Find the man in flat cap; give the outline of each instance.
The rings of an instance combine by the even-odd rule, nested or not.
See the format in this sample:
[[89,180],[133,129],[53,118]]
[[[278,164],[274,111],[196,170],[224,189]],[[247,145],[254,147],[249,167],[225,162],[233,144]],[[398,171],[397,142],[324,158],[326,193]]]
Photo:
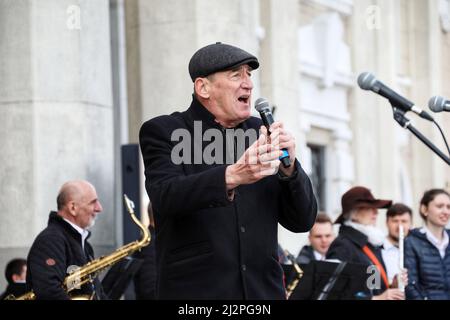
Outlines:
[[[327,253],[327,259],[333,259],[363,265],[368,268],[368,272],[367,291],[354,298],[361,298],[377,300],[404,300],[404,293],[395,287],[398,285],[390,286],[388,280],[385,265],[382,257],[381,250],[385,235],[381,230],[376,227],[376,222],[379,208],[387,208],[392,204],[391,200],[376,199],[372,194],[370,190],[362,186],[357,186],[348,190],[341,198],[342,210],[340,216],[336,219],[335,223],[341,224],[338,237],[333,241]],[[379,281],[372,281],[368,278],[372,275],[376,275]],[[406,274],[402,279],[407,282]]]
[[[193,99],[189,108],[185,111],[152,119],[143,124],[140,131],[140,145],[145,165],[146,189],[153,205],[156,231],[157,281],[157,298],[162,299],[286,299],[282,280],[283,272],[277,260],[277,233],[278,223],[293,232],[307,232],[314,223],[317,207],[310,181],[295,157],[295,143],[293,138],[278,121],[270,127],[271,136],[260,120],[251,116],[252,71],[260,66],[257,58],[242,49],[222,43],[216,43],[199,49],[192,57],[189,64],[189,72],[194,85]],[[283,148],[288,149],[291,166],[281,167],[279,159]]]

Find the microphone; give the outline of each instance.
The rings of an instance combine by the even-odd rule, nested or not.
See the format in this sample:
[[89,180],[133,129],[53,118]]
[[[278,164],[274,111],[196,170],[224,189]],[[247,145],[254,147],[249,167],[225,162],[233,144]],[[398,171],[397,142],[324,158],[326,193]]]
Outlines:
[[435,96],[431,98],[430,99],[428,105],[431,111],[432,110],[434,112],[440,112],[445,111],[450,112],[450,100],[447,100],[443,97],[439,96]]
[[[274,123],[274,121],[271,109],[269,105],[269,102],[264,98],[260,98],[255,101],[255,108],[260,114],[260,116],[263,122],[269,133],[270,134],[269,128],[272,123]],[[288,151],[286,149],[282,149],[283,154],[279,157],[279,159],[282,163],[285,168],[289,167],[290,165],[290,160]]]
[[359,75],[357,80],[359,85],[361,89],[366,90],[370,90],[384,97],[390,101],[393,105],[393,106],[401,109],[405,111],[412,111],[417,114],[421,117],[430,121],[434,121],[433,117],[425,111],[421,109],[416,106],[412,102],[401,96],[378,80],[376,78],[373,74],[368,72],[364,72]]

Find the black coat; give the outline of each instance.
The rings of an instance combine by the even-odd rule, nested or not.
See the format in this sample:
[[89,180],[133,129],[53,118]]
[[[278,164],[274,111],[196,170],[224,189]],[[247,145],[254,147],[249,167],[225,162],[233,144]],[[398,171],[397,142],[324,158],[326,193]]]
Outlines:
[[[375,247],[368,241],[368,237],[361,232],[349,226],[341,225],[339,231],[339,235],[331,244],[326,256],[327,259],[336,259],[343,261],[360,265],[366,269],[370,266],[373,266],[373,263],[363,251],[363,247],[367,245],[377,258],[384,268],[385,267],[381,252],[381,247]],[[369,289],[364,293],[369,297],[380,294],[388,288],[386,286],[380,277],[380,289]],[[370,270],[367,274],[368,278],[373,274]]]
[[[215,121],[212,115],[195,98],[189,109],[182,113],[176,112],[169,116],[161,116],[145,122],[140,131],[140,144],[145,166],[146,188],[152,203],[155,217],[158,285],[157,296],[161,299],[283,299],[285,295],[282,279],[283,272],[277,259],[277,232],[278,222],[293,232],[307,232],[314,223],[317,210],[316,202],[310,181],[298,162],[296,162],[296,174],[288,179],[276,175],[265,178],[251,185],[242,185],[236,188],[234,201],[230,201],[227,196],[225,180],[226,164],[187,164],[175,165],[171,160],[171,152],[178,141],[171,141],[171,135],[175,129],[186,129],[194,137],[194,121],[202,121],[202,131],[213,128],[221,131],[224,140],[224,130]],[[262,121],[253,117],[240,124],[238,128],[259,130]],[[205,148],[210,143],[206,140],[201,147]],[[191,157],[196,147],[191,148]]]
[[27,288],[25,283],[9,283],[5,291],[0,296],[0,300],[3,300],[10,295],[12,295],[17,298],[18,297],[26,293],[27,292]]
[[[93,249],[86,239],[83,252],[81,241],[81,236],[70,224],[65,221],[55,212],[51,212],[49,216],[48,225],[36,238],[30,250],[27,260],[27,287],[35,293],[37,299],[54,300],[67,300],[71,298],[62,287],[69,266],[77,266],[81,267],[93,259],[94,255]],[[71,291],[69,295],[91,295],[95,288],[98,299],[102,294],[101,286],[97,278],[92,285],[89,283],[84,285],[79,289]]]
[[[442,260],[438,249],[427,239],[426,234],[422,233],[418,228],[410,231],[409,235],[405,239],[405,266],[408,270],[409,284],[406,288],[406,298],[418,300],[428,299],[437,300],[450,300],[450,245],[447,246],[445,255]],[[445,231],[450,237],[450,229]]]
[[156,297],[156,269],[155,238],[155,232],[153,227],[149,227],[149,232],[150,230],[152,240],[149,245],[146,246],[134,255],[135,258],[142,259],[142,264],[141,266],[135,275],[133,280],[135,290],[136,300],[154,300]]
[[307,264],[311,262],[316,260],[313,247],[310,245],[305,245],[301,250],[299,253],[299,254],[296,259],[296,262],[299,264]]

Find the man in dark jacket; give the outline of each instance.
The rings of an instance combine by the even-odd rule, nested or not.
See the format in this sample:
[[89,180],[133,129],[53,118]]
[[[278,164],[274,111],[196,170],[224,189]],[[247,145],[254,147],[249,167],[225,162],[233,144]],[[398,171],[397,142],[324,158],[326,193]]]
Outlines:
[[334,259],[345,262],[359,264],[367,269],[368,274],[367,291],[359,293],[355,298],[361,298],[379,300],[399,300],[404,299],[404,294],[397,289],[389,289],[389,284],[384,264],[381,253],[381,248],[385,235],[375,226],[378,213],[377,209],[389,207],[393,201],[387,200],[375,199],[370,190],[364,187],[359,186],[349,189],[342,197],[342,212],[335,222],[341,224],[338,237],[332,243],[327,253],[327,259]]
[[[31,248],[28,256],[27,287],[35,293],[37,299],[56,300],[67,300],[71,298],[62,286],[70,268],[81,267],[94,258],[93,248],[87,241],[91,233],[86,229],[93,226],[97,215],[103,210],[98,198],[95,188],[87,181],[71,181],[64,184],[61,188],[57,198],[57,212],[51,212],[49,216],[48,225],[36,238]],[[102,298],[102,288],[97,278],[93,283],[83,284],[79,289],[71,291],[71,296],[84,295],[97,299]]]
[[5,298],[12,297],[18,297],[26,293],[26,282],[27,262],[25,259],[17,258],[8,262],[5,269],[5,277],[8,283],[8,285],[4,293],[0,295],[0,300],[4,300]]
[[307,264],[312,261],[321,260],[325,260],[326,254],[331,244],[335,237],[333,229],[333,225],[331,219],[324,213],[319,213],[314,224],[309,233],[308,238],[310,242],[310,245],[305,245],[300,251],[298,257],[297,255],[296,262],[299,264]]
[[[257,58],[245,51],[230,45],[218,43],[199,49],[193,56],[189,64],[189,70],[194,86],[193,99],[188,111],[155,118],[144,123],[140,131],[140,144],[145,166],[146,188],[152,203],[155,216],[157,267],[157,294],[159,299],[285,299],[282,277],[283,272],[277,258],[277,234],[278,222],[292,232],[306,232],[313,226],[317,208],[310,181],[295,157],[295,143],[293,138],[278,121],[270,127],[271,138],[259,119],[251,117],[250,105],[252,89],[251,72],[259,66]],[[291,164],[286,168],[280,165],[279,157],[283,154],[279,149],[288,149]]]

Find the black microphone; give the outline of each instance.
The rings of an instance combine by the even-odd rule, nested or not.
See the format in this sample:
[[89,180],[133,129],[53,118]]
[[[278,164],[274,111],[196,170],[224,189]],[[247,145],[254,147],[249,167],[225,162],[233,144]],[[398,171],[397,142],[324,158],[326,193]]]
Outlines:
[[447,100],[443,97],[439,96],[435,96],[431,98],[430,99],[428,105],[431,111],[432,110],[434,112],[440,112],[445,111],[450,112],[450,100]]
[[412,102],[401,96],[378,80],[376,78],[373,74],[368,72],[365,72],[360,74],[357,81],[361,89],[366,90],[370,90],[384,97],[390,101],[393,105],[393,106],[401,109],[405,111],[412,111],[417,114],[421,117],[430,121],[434,121],[433,117],[425,111],[421,109],[416,106]]
[[[266,99],[262,98],[260,98],[255,101],[255,108],[260,114],[260,116],[263,122],[269,133],[270,134],[269,128],[274,122],[273,116],[270,108],[269,103]],[[282,163],[285,168],[289,167],[290,165],[290,160],[288,151],[286,149],[282,149],[283,154],[279,157],[279,159]]]

